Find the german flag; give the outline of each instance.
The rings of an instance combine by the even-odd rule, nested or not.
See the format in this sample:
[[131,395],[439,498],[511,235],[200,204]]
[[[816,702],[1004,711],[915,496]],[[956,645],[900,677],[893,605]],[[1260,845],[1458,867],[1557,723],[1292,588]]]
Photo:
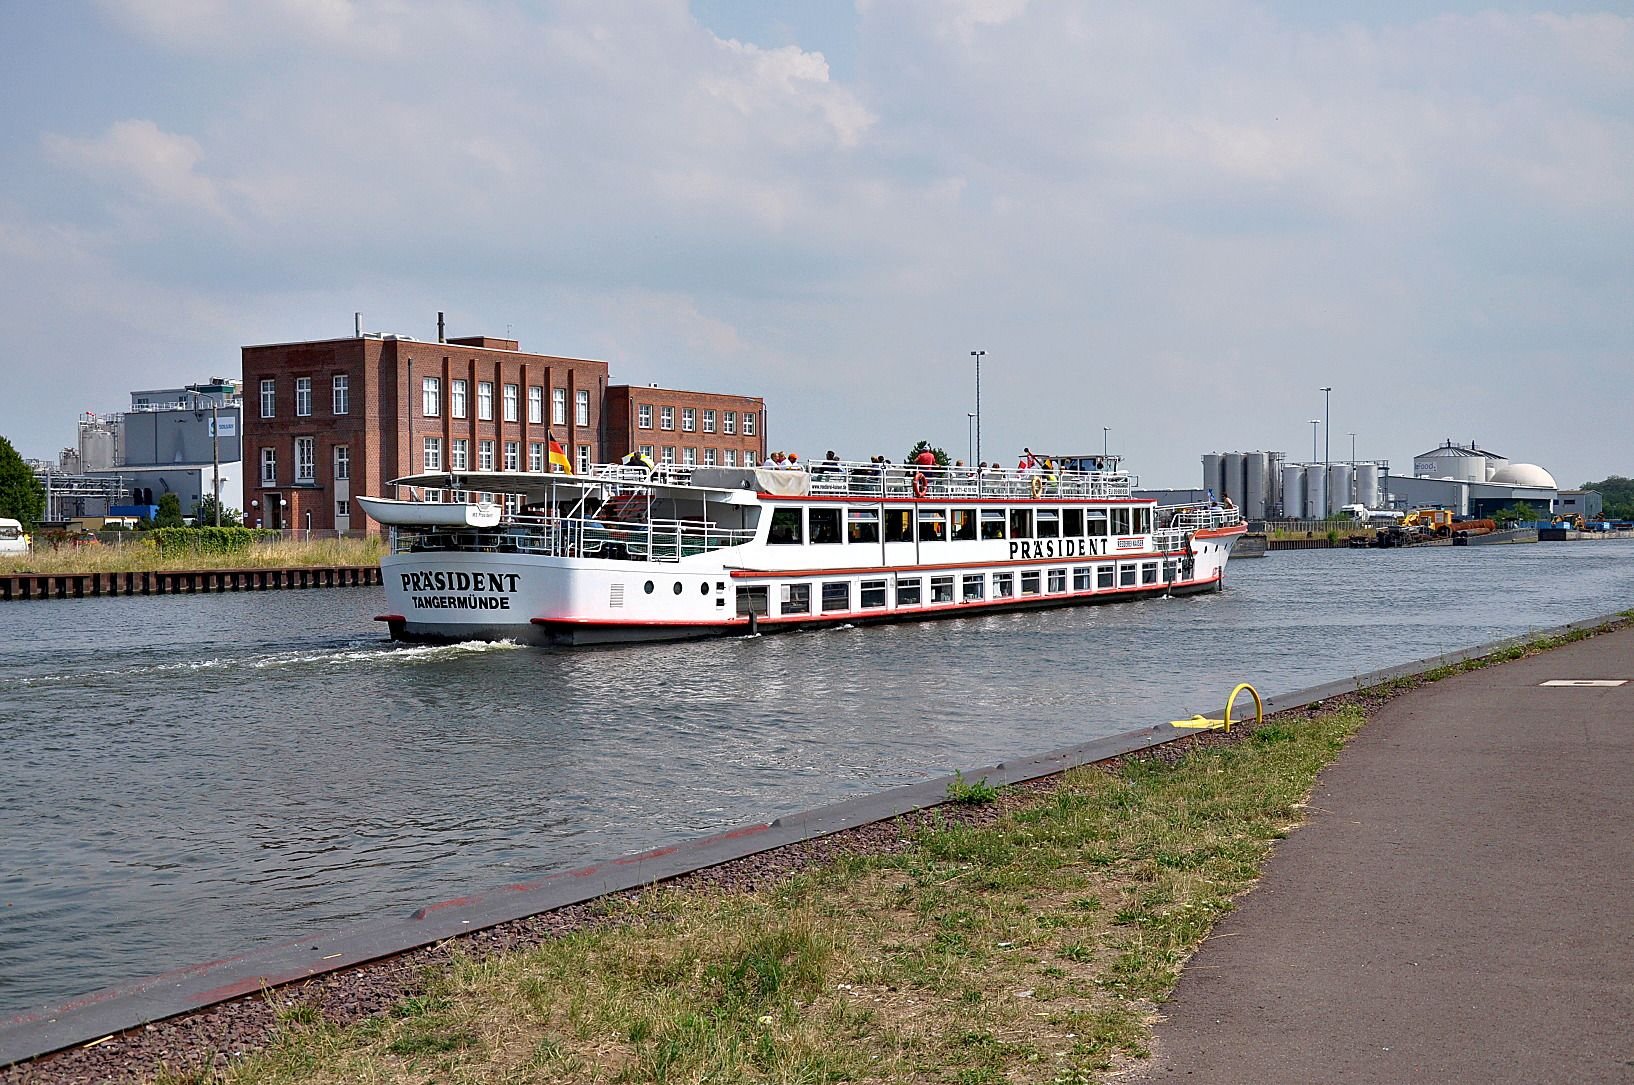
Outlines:
[[549,439],[549,453],[548,458],[549,466],[553,469],[559,466],[564,473],[573,474],[573,467],[565,449],[552,434]]

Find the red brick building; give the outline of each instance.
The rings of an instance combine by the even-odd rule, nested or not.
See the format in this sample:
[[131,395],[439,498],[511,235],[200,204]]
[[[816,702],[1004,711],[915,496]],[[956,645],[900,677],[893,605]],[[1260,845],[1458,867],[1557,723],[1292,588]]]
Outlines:
[[369,334],[352,338],[243,347],[245,522],[266,527],[358,531],[376,528],[352,502],[355,495],[392,496],[388,480],[426,470],[545,470],[552,431],[579,467],[605,460],[601,421],[609,376],[606,362],[522,353],[516,340],[473,337],[436,342]]
[[701,466],[736,466],[759,463],[766,455],[766,412],[763,398],[673,390],[652,386],[614,385],[607,389],[604,415],[607,451],[615,458],[635,449],[645,453],[655,461]]

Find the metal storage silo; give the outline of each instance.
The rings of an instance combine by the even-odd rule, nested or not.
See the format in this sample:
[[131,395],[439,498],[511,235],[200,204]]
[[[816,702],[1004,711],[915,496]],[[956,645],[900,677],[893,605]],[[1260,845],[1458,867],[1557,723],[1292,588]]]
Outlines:
[[1321,464],[1313,464],[1306,467],[1304,472],[1305,484],[1305,519],[1323,519],[1326,514],[1325,504],[1326,488],[1325,467]]
[[1299,465],[1285,465],[1282,470],[1282,514],[1285,519],[1299,519],[1303,515],[1305,495],[1304,478],[1304,468]]
[[1218,495],[1221,489],[1222,469],[1222,456],[1217,453],[1203,454],[1202,460],[1203,474],[1203,488]]
[[1222,455],[1223,471],[1220,497],[1229,496],[1239,507],[1243,504],[1244,490],[1244,456],[1237,452],[1229,452]]
[[1256,451],[1245,454],[1244,459],[1245,480],[1242,501],[1243,516],[1251,520],[1263,520],[1266,516],[1267,497],[1269,486],[1269,457],[1265,452]]
[[1283,467],[1284,453],[1273,451],[1266,454],[1268,458],[1267,472],[1268,488],[1266,497],[1267,503],[1267,516],[1277,515],[1283,506]]
[[1380,470],[1378,464],[1359,464],[1357,468],[1357,501],[1371,510],[1380,508]]
[[1328,491],[1330,495],[1331,511],[1336,512],[1344,505],[1353,503],[1352,495],[1353,467],[1348,464],[1330,464],[1328,472]]

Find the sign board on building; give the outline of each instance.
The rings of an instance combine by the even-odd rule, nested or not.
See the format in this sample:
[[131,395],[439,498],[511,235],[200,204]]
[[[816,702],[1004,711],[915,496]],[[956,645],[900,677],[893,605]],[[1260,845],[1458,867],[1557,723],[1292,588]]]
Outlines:
[[236,437],[236,417],[232,415],[219,416],[219,434],[216,433],[216,419],[212,419],[208,429],[208,436]]

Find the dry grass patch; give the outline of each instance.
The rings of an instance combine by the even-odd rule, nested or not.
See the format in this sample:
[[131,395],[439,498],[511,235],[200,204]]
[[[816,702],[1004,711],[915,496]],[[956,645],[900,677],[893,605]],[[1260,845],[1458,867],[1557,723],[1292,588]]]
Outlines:
[[243,552],[227,554],[204,553],[161,555],[152,540],[135,531],[115,544],[65,546],[55,549],[40,547],[27,554],[0,556],[0,574],[9,572],[66,575],[91,573],[262,568],[290,568],[377,564],[385,550],[383,541],[377,536],[255,543]]
[[428,976],[425,991],[387,1015],[342,1030],[311,1014],[288,1016],[273,1047],[226,1070],[227,1080],[254,1085],[289,1082],[950,1082],[1088,1082],[1118,1061],[1145,1055],[1152,1012],[1169,994],[1188,955],[1256,875],[1273,842],[1293,826],[1316,775],[1362,722],[1361,709],[1348,708],[1309,720],[1268,724],[1240,744],[1201,750],[1169,763],[1153,758],[1068,773],[1055,789],[1013,804],[991,824],[976,827],[947,820],[913,831],[899,853],[844,857],[752,893],[690,893],[661,889],[612,906],[608,922],[519,953],[457,963]]

